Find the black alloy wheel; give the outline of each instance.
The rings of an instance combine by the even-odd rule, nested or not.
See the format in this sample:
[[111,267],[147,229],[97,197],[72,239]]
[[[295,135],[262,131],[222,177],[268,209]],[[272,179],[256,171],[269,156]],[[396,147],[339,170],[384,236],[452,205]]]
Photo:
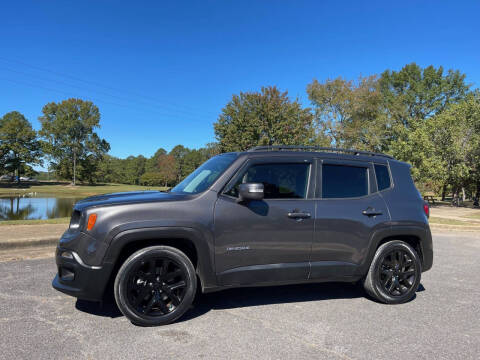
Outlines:
[[179,265],[169,258],[163,258],[151,257],[148,259],[142,260],[137,267],[131,270],[128,277],[128,301],[131,307],[140,314],[154,316],[165,315],[174,311],[180,304],[184,297],[187,283],[186,280],[186,275]]
[[419,286],[421,278],[422,266],[420,258],[418,254],[410,245],[403,241],[398,240],[394,240],[383,244],[376,251],[368,272],[363,282],[366,292],[372,297],[381,302],[389,304],[398,304],[406,302],[413,298]]
[[154,246],[139,250],[127,259],[117,273],[114,286],[115,298],[120,311],[135,324],[146,326],[164,325],[173,322],[185,313],[189,308],[195,296],[197,280],[194,267],[188,257],[182,252],[176,248],[164,246]]
[[384,256],[380,264],[380,272],[379,270],[380,281],[385,291],[393,296],[401,296],[409,291],[415,283],[415,279],[417,273],[414,261],[410,255],[406,251],[399,249],[395,249]]

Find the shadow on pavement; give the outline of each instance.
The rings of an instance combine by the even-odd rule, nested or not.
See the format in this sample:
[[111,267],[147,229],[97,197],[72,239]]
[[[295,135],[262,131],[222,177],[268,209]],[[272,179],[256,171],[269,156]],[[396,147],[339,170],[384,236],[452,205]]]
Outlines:
[[120,311],[115,303],[116,302],[108,301],[102,303],[98,302],[93,302],[85,300],[77,299],[75,306],[77,310],[94,315],[105,317],[109,317],[114,318],[119,317],[124,315]]
[[[187,321],[203,315],[211,310],[215,310],[230,309],[263,305],[317,301],[337,299],[350,299],[354,298],[365,297],[366,295],[362,287],[356,284],[346,283],[321,283],[317,284],[308,284],[265,287],[237,288],[206,294],[198,294],[190,310],[182,317],[177,322]],[[98,303],[81,300],[77,300],[76,304],[76,308],[81,311],[94,315],[115,318],[122,315],[114,301],[107,301],[103,303]],[[421,283],[417,292],[426,291]]]
[[363,289],[357,285],[349,283],[321,283],[319,284],[308,284],[265,287],[239,288],[226,290],[219,292],[203,294],[197,297],[192,307],[178,322],[186,321],[202,315],[211,310],[231,309],[254,306],[316,301],[336,299],[345,299],[363,297],[365,296]]

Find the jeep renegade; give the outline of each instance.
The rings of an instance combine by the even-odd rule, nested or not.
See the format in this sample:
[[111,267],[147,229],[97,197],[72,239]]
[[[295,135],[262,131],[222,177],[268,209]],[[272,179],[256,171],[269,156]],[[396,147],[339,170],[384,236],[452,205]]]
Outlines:
[[422,272],[431,269],[433,259],[432,240],[428,222],[429,210],[412,181],[409,165],[384,154],[342,149],[290,146],[265,146],[243,152],[222,154],[211,158],[168,192],[151,191],[119,193],[89,197],[75,204],[68,230],[62,235],[56,251],[57,274],[53,281],[53,288],[81,299],[100,301],[111,288],[120,311],[136,325],[158,325],[172,323],[190,308],[198,287],[204,293],[228,288],[331,281],[362,283],[369,296],[383,303],[398,304],[412,299],[419,285]]

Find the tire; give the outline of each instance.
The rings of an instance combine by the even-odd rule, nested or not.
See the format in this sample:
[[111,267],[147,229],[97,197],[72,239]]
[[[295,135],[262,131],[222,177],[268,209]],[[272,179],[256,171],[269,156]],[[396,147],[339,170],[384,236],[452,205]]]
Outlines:
[[114,289],[115,300],[121,312],[134,324],[144,326],[153,326],[170,324],[182,316],[190,307],[196,294],[197,280],[194,267],[189,258],[178,249],[166,246],[152,246],[140,250],[131,255],[121,266],[115,278]]
[[404,242],[399,240],[394,240],[381,245],[377,250],[369,269],[368,273],[363,282],[364,288],[371,297],[383,303],[390,304],[398,304],[406,302],[410,300],[414,297],[420,283],[422,270],[421,261],[417,253],[411,246]]

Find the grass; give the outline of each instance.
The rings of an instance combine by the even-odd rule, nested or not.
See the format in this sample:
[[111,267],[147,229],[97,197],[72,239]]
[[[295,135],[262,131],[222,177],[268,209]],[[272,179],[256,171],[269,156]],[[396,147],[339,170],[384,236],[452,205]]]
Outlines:
[[70,218],[66,217],[62,218],[49,219],[41,220],[12,220],[0,221],[0,226],[13,225],[30,225],[51,224],[68,224],[70,220]]
[[466,218],[475,219],[479,219],[480,221],[480,211],[479,209],[478,213],[473,214],[465,215]]
[[453,225],[468,226],[476,226],[480,225],[478,223],[474,223],[467,221],[463,221],[455,219],[442,218],[438,217],[430,217],[429,220],[430,223],[435,224]]
[[16,187],[8,185],[0,185],[0,196],[9,196],[22,195],[28,193],[35,193],[43,195],[53,195],[59,197],[85,197],[89,196],[115,192],[136,191],[153,190],[166,190],[169,188],[161,187],[151,187],[135,185],[117,184],[107,184],[85,185],[81,185],[73,186],[67,183],[49,182],[42,182],[38,184],[22,184],[21,187]]

